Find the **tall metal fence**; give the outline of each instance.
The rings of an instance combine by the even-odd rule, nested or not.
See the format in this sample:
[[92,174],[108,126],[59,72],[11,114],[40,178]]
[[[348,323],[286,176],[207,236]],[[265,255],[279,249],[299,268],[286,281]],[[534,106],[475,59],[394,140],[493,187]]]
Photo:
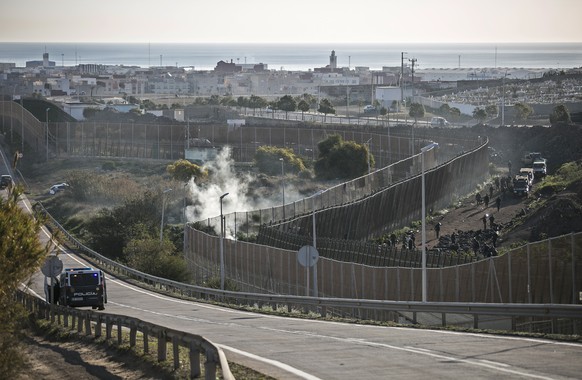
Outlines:
[[[503,255],[453,267],[427,268],[427,301],[432,302],[537,303],[573,304],[579,303],[579,294],[582,290],[582,233],[576,233],[529,244],[523,247],[511,250]],[[223,250],[225,277],[242,291],[262,293],[399,301],[422,301],[422,269],[409,267],[390,267],[372,266],[320,257],[314,268],[304,267],[299,263],[297,251],[225,239]],[[188,227],[186,231],[189,246],[186,251],[186,259],[191,270],[197,280],[220,276],[220,247],[218,238]]]
[[[362,181],[370,181],[369,175],[329,190],[331,200],[328,207],[324,203],[324,194],[317,195],[313,200],[305,199],[292,210],[302,209],[303,214],[291,217],[281,223],[275,217],[283,217],[283,208],[249,213],[236,213],[223,216],[226,228],[235,236],[242,229],[250,229],[250,224],[260,227],[283,246],[288,243],[302,241],[300,236],[311,236],[312,231],[320,238],[335,238],[337,245],[341,245],[343,240],[361,240],[402,227],[411,221],[420,219],[421,204],[419,164],[417,155],[408,160],[409,169],[402,172],[415,174],[386,187],[364,188],[359,193],[362,199],[351,199],[343,189]],[[299,295],[307,292],[305,282],[309,277],[296,261],[296,251],[227,239],[223,250],[224,260],[227,264],[226,277],[233,280],[243,289],[256,292],[268,292]],[[389,275],[382,272],[395,269],[354,263],[354,255],[348,263],[321,256],[316,271],[321,278],[312,280],[323,285],[320,296],[403,300],[415,300],[421,287],[415,284],[413,268],[396,268],[396,272]],[[464,195],[488,175],[487,141],[480,146],[449,161],[426,171],[427,207],[438,209],[450,204],[456,196]],[[191,269],[198,282],[220,274],[216,270],[221,266],[217,256],[220,238],[198,231],[207,223],[209,227],[220,225],[220,217],[185,228],[185,253]],[[384,168],[378,172],[392,172],[395,168]],[[433,152],[432,160],[426,160],[435,164],[436,157]],[[313,219],[317,225],[313,228]]]
[[184,151],[188,144],[188,138],[199,138],[208,139],[214,147],[231,146],[233,159],[238,162],[252,162],[258,146],[271,145],[290,148],[298,155],[314,159],[318,157],[317,144],[332,134],[339,134],[346,140],[367,144],[376,161],[376,167],[384,167],[409,157],[422,146],[423,142],[431,140],[446,143],[448,147],[447,152],[460,152],[472,148],[476,142],[464,137],[445,137],[438,132],[422,128],[411,128],[396,134],[388,128],[353,125],[348,126],[296,123],[280,126],[281,121],[273,122],[257,119],[249,120],[248,125],[235,127],[217,123],[189,123],[151,124],[99,122],[40,122],[19,103],[11,101],[0,101],[0,126],[8,141],[19,147],[25,158],[34,157],[36,161],[76,156],[144,158],[151,159],[176,160],[184,157]]

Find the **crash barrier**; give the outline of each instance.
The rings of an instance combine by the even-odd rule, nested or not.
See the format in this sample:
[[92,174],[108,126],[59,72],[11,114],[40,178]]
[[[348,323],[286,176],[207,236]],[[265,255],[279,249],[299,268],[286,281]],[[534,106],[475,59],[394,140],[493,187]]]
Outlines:
[[[460,266],[427,270],[428,303],[421,303],[421,268],[378,268],[320,258],[316,267],[310,270],[297,264],[296,252],[254,245],[252,253],[244,247],[234,256],[226,243],[225,258],[225,273],[227,280],[244,289],[253,289],[254,292],[220,290],[182,283],[146,274],[113,261],[84,246],[71,235],[38,204],[37,208],[47,214],[49,225],[60,230],[62,236],[73,250],[81,254],[95,265],[123,279],[136,281],[149,286],[152,290],[183,297],[238,306],[260,307],[269,306],[273,310],[313,312],[325,317],[335,316],[376,320],[396,320],[406,313],[412,313],[411,323],[432,324],[414,313],[435,313],[440,316],[442,325],[454,325],[446,315],[455,314],[471,315],[477,328],[487,315],[496,315],[515,318],[507,329],[522,331],[580,333],[582,313],[578,292],[582,289],[582,233],[571,234],[534,243],[508,252],[504,255]],[[207,246],[206,267],[218,268],[218,245]],[[311,294],[305,280],[315,272],[319,286],[318,297],[302,296],[298,294]],[[329,298],[328,284],[339,283],[340,295]],[[278,284],[271,275],[275,272],[288,274]],[[276,250],[283,259],[273,259]],[[566,323],[558,323],[559,318],[567,319]],[[199,244],[204,245],[202,233]],[[265,269],[264,262],[269,263],[269,267]],[[330,273],[324,272],[327,266]]]
[[170,342],[173,354],[173,365],[174,371],[180,367],[179,347],[184,347],[189,351],[190,371],[190,378],[198,378],[201,374],[201,362],[200,357],[202,352],[207,359],[204,363],[205,379],[210,380],[215,380],[218,365],[221,369],[223,378],[227,380],[234,379],[223,351],[212,343],[201,336],[171,329],[130,317],[87,310],[78,309],[57,305],[52,305],[39,298],[19,290],[16,294],[17,300],[30,312],[34,314],[37,318],[44,319],[71,329],[76,329],[79,334],[84,332],[86,336],[102,337],[104,329],[106,340],[111,340],[116,329],[117,343],[119,347],[123,342],[122,329],[129,329],[129,347],[136,347],[137,334],[141,333],[143,340],[143,349],[145,353],[149,353],[149,348],[153,341],[157,341],[157,360],[161,362],[167,360],[167,347]]

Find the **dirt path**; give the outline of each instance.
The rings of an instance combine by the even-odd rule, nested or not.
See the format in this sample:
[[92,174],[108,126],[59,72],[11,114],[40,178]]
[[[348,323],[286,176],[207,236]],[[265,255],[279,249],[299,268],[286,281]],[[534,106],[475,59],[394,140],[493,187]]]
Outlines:
[[[495,224],[500,231],[496,246],[503,246],[506,238],[503,234],[503,226],[508,223],[526,207],[526,198],[513,195],[508,191],[504,194],[493,185],[494,189],[487,208],[483,203],[477,204],[474,195],[457,202],[456,207],[448,210],[442,215],[435,217],[432,221],[427,224],[427,245],[428,249],[438,246],[439,241],[436,237],[436,233],[434,227],[436,223],[441,223],[440,229],[441,245],[443,244],[443,237],[448,239],[453,232],[459,235],[459,233],[468,233],[473,235],[478,231],[482,231],[488,234],[492,233],[489,221],[487,219],[486,231],[484,230],[483,219],[484,215],[493,216]],[[489,183],[480,192],[481,196],[489,193],[489,187],[493,183]],[[499,197],[501,201],[499,211],[496,206],[496,200]]]
[[135,356],[130,354],[111,349],[107,349],[102,345],[77,340],[65,342],[50,341],[45,338],[29,334],[25,338],[23,342],[25,356],[27,361],[26,368],[15,380],[50,380],[73,379],[78,380],[117,379],[121,380],[146,379],[157,379],[168,378],[167,374],[157,370],[143,360],[136,360]]

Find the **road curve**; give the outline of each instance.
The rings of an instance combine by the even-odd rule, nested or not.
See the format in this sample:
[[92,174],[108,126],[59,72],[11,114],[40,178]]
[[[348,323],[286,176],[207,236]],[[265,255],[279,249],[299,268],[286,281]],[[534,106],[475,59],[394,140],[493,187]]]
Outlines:
[[[218,345],[225,351],[228,359],[247,366],[278,379],[364,379],[465,378],[469,376],[475,379],[579,379],[582,372],[582,345],[547,340],[408,328],[371,326],[271,316],[229,309],[207,304],[176,299],[151,292],[123,282],[113,277],[108,277],[108,302],[106,312],[134,317],[171,328],[201,335]],[[67,268],[85,265],[76,255],[61,252],[60,257]],[[44,297],[44,277],[38,272],[31,280],[31,290]],[[0,168],[1,172],[11,172],[4,156]],[[30,210],[30,204],[25,199],[21,206]],[[40,238],[45,241],[49,238],[44,229]]]
[[[269,316],[177,299],[154,293],[109,277],[108,282],[108,302],[105,312],[131,316],[171,328],[202,335],[225,350],[228,359],[242,364],[279,379],[316,379],[445,378],[461,378],[469,375],[477,380],[502,377],[506,379],[556,379],[579,378],[582,370],[582,345],[547,340],[395,327],[382,327]],[[65,267],[80,266],[80,260],[73,254],[61,254]],[[32,289],[42,295],[43,277],[39,274],[33,278]]]

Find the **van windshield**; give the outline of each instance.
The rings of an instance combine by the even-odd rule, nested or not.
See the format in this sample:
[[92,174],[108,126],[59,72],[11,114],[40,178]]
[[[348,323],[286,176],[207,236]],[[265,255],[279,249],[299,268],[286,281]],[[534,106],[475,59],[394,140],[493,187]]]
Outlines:
[[98,273],[84,273],[80,274],[70,274],[70,285],[74,287],[77,286],[94,286],[99,285],[99,277]]

